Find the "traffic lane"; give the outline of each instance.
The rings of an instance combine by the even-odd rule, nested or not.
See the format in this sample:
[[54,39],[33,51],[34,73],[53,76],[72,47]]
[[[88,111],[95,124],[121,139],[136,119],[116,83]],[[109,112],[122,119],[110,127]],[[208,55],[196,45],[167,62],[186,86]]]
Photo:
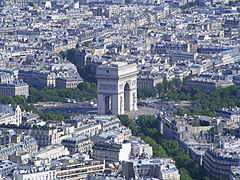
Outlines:
[[189,108],[193,107],[193,105],[189,103],[183,102],[171,102],[162,101],[158,102],[148,103],[146,107],[149,107],[154,108],[160,110],[160,112],[164,112],[166,114],[173,114],[177,109],[181,108],[185,109],[189,109]]
[[65,114],[73,113],[86,114],[96,114],[97,112],[97,108],[95,107],[51,107],[53,108],[49,108],[41,109],[45,112],[59,112]]

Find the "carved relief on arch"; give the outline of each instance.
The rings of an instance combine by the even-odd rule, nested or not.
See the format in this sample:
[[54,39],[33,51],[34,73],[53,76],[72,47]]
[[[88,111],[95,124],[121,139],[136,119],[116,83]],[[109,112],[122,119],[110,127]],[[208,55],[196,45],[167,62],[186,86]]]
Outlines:
[[134,81],[131,81],[133,86],[136,85],[136,80],[132,80]]
[[123,82],[122,84],[119,85],[119,89],[122,90],[124,86]]
[[99,87],[100,90],[116,90],[116,85],[106,84],[100,84]]

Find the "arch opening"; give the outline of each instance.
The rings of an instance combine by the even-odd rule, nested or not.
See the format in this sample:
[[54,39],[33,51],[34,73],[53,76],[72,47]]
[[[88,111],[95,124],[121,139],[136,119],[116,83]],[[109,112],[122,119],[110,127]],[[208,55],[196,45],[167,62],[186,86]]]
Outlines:
[[105,99],[105,114],[111,114],[112,112],[112,100],[111,96],[106,96]]
[[124,109],[125,113],[126,111],[130,111],[130,87],[128,83],[126,83],[124,87]]

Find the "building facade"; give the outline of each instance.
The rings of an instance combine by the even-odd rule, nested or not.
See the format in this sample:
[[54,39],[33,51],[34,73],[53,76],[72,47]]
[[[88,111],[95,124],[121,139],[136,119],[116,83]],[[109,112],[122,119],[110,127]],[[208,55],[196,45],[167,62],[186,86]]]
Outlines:
[[36,179],[47,180],[51,180],[56,179],[56,170],[43,170],[41,171],[37,170],[37,172],[36,172],[29,170],[30,171],[26,170],[22,170],[18,171],[15,171],[14,175],[13,176],[14,179],[17,180],[21,180],[32,179],[30,180]]
[[99,142],[94,145],[92,149],[92,155],[93,159],[98,160],[104,160],[108,162],[117,162],[127,160],[129,160],[131,152],[131,143],[126,143],[120,144],[103,142]]
[[83,82],[83,80],[79,77],[81,76],[73,78],[69,78],[65,77],[67,78],[62,77],[60,78],[56,78],[56,88],[59,89],[66,89],[64,88],[71,89],[76,89],[81,82]]
[[29,88],[28,84],[27,84],[23,82],[19,81],[20,82],[8,83],[0,83],[0,96],[23,96],[28,97],[29,95]]
[[201,91],[207,92],[211,92],[215,90],[218,87],[224,87],[222,88],[227,87],[233,85],[233,82],[226,80],[216,80],[200,78],[197,78],[193,79],[189,79],[186,84],[189,88],[195,89]]
[[152,177],[162,180],[180,180],[180,175],[174,163],[175,162],[170,159],[143,159],[139,160],[135,160],[125,161],[122,164],[122,174],[124,178],[124,179],[128,180],[133,179],[147,179]]
[[18,106],[12,106],[4,105],[0,105],[0,124],[11,124],[20,125],[22,122],[22,112],[20,107]]
[[22,142],[18,143],[15,144],[8,147],[2,148],[0,151],[0,159],[8,159],[9,156],[14,154],[15,153],[26,153],[33,154],[37,153],[38,149],[38,146],[36,141],[33,137],[29,136],[26,136]]
[[105,168],[105,161],[92,161],[87,165],[83,163],[76,164],[72,165],[69,165],[64,168],[57,171],[57,179],[62,180],[68,179],[75,180],[83,180],[87,179],[87,175],[90,174],[95,174],[99,172],[104,172]]
[[240,140],[235,138],[236,137],[224,137],[225,139],[220,140],[218,144],[218,146],[211,148],[207,150],[203,159],[203,166],[207,172],[210,177],[214,179],[217,178],[228,179],[232,167],[240,167],[239,158]]
[[92,142],[91,141],[88,137],[84,136],[76,136],[74,137],[70,137],[63,140],[62,140],[61,144],[65,147],[70,151],[70,154],[79,153],[88,152],[92,146]]
[[137,85],[138,89],[153,89],[156,85],[157,84],[162,82],[163,80],[164,79],[160,76],[138,76],[137,81]]
[[40,160],[41,161],[45,164],[49,163],[50,162],[54,159],[57,159],[63,156],[65,156],[69,155],[69,151],[64,146],[60,145],[50,145],[52,146],[47,146],[41,149],[40,150],[38,153],[34,155],[34,157],[36,160]]
[[8,175],[16,168],[17,168],[17,164],[12,162],[8,160],[0,160],[0,178],[3,179],[7,178]]

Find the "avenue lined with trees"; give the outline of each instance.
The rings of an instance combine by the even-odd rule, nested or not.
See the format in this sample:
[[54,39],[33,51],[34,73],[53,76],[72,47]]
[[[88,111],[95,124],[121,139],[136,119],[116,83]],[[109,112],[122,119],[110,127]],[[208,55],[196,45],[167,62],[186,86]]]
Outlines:
[[135,121],[129,119],[127,115],[118,115],[119,119],[121,120],[122,124],[128,127],[132,130],[133,135],[138,136],[139,136],[146,142],[150,144],[153,148],[153,153],[155,157],[166,158],[171,158],[176,162],[176,166],[179,170],[181,176],[181,180],[189,180],[193,179],[200,180],[205,180],[209,179],[206,175],[206,174],[205,170],[190,158],[190,156],[185,153],[183,148],[180,147],[178,142],[176,141],[169,140],[162,136],[158,130],[157,128],[158,126],[158,121],[157,117],[148,115],[143,115],[139,116],[137,120]]

